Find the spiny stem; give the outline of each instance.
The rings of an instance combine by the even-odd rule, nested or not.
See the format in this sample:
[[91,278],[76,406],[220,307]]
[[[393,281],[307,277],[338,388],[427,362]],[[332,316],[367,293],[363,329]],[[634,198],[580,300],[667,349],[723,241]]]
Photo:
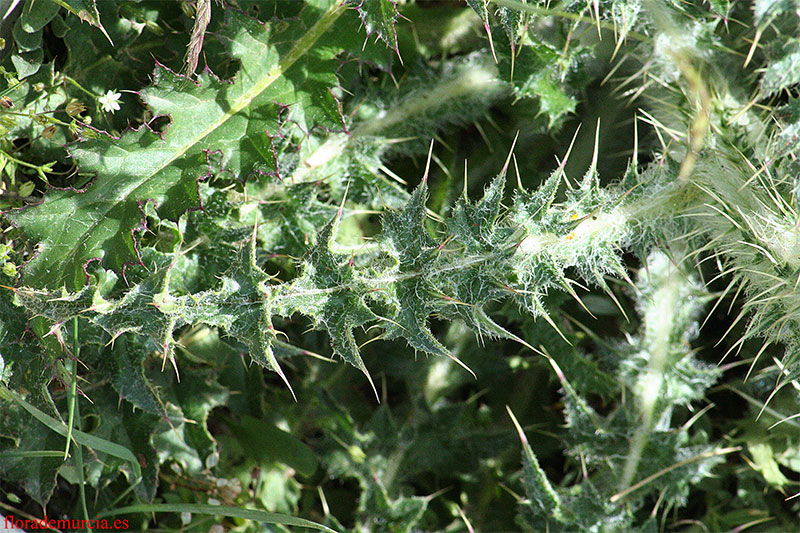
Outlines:
[[457,76],[450,79],[446,79],[429,90],[421,91],[411,96],[382,115],[360,123],[353,128],[349,135],[332,135],[306,158],[300,164],[292,177],[295,183],[301,183],[317,177],[310,177],[314,170],[322,167],[342,154],[360,138],[376,135],[389,131],[398,124],[408,122],[411,118],[423,116],[433,108],[440,107],[443,103],[501,88],[502,84],[497,77],[497,68],[480,65],[474,65],[459,72]]
[[[615,30],[615,24],[590,17],[568,12],[562,10],[539,7],[531,4],[524,4],[516,0],[488,0],[498,6],[516,9],[534,14],[545,16],[555,16],[585,23],[613,31]],[[625,34],[636,40],[644,42],[649,42],[653,40],[650,37],[641,33],[629,31]]]

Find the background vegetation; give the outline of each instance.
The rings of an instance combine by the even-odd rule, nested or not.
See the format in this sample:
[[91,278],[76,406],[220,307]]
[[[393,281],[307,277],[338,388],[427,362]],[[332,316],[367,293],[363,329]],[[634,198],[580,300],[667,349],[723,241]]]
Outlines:
[[437,0],[195,0],[2,0],[0,269],[0,509],[19,518],[127,517],[134,529],[270,531],[306,527],[344,531],[793,531],[800,522],[800,342],[799,120],[800,4],[795,0]]

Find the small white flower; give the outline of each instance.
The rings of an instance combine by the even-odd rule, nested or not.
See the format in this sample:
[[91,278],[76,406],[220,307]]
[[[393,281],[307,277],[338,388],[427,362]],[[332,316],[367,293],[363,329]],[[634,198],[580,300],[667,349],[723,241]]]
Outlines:
[[109,112],[113,113],[115,111],[120,110],[120,105],[119,101],[122,95],[111,90],[109,90],[105,95],[98,98],[98,102],[101,104],[102,108],[105,112]]

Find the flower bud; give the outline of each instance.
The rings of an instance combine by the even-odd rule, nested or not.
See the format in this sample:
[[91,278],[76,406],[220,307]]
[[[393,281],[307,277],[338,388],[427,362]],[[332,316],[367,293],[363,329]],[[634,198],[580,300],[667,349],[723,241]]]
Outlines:
[[76,117],[82,113],[86,110],[86,106],[81,102],[77,100],[72,100],[67,104],[66,109],[67,114],[72,117]]
[[7,262],[2,266],[2,271],[5,275],[9,277],[16,278],[17,276],[17,269],[15,264]]
[[33,181],[29,181],[22,184],[19,188],[18,193],[20,197],[25,198],[29,196],[34,192],[35,188],[35,184]]

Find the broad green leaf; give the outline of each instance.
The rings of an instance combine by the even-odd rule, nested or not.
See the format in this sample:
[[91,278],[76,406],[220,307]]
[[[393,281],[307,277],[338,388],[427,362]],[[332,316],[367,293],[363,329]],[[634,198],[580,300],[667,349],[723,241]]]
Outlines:
[[180,408],[183,425],[183,441],[196,453],[197,457],[205,463],[211,456],[218,455],[219,451],[216,440],[209,430],[207,424],[211,411],[217,407],[227,405],[230,395],[229,391],[214,380],[217,375],[216,370],[185,365],[189,368],[181,368],[180,382],[173,373],[159,372],[152,376],[153,383],[157,385],[161,397],[166,402]]
[[115,139],[105,135],[73,145],[71,152],[84,171],[97,173],[97,178],[87,191],[50,190],[42,203],[9,216],[31,238],[40,242],[37,256],[25,267],[25,281],[40,286],[77,288],[84,284],[83,264],[98,256],[113,270],[137,258],[136,232],[142,230],[140,210],[144,202],[155,201],[163,218],[174,217],[198,204],[197,182],[208,173],[206,154],[215,150],[223,154],[222,166],[245,178],[260,167],[268,166],[268,134],[275,134],[280,105],[296,106],[307,126],[344,127],[330,88],[337,82],[328,62],[337,51],[315,45],[333,25],[345,8],[338,2],[330,2],[326,11],[318,11],[307,5],[298,19],[283,25],[267,26],[231,11],[228,26],[231,54],[241,62],[241,70],[232,83],[221,82],[207,72],[200,77],[200,83],[183,88],[184,80],[163,67],[157,67],[155,85],[141,94],[156,116],[168,116],[171,121],[162,138],[143,127]]
[[26,2],[20,13],[20,21],[25,32],[32,33],[40,30],[55,17],[60,8],[58,4],[51,0],[34,0]]
[[247,456],[263,462],[276,461],[294,469],[303,476],[310,477],[315,473],[318,467],[318,462],[313,451],[295,436],[265,421],[249,416],[244,416],[240,424],[229,422],[233,427],[234,433]]
[[731,0],[709,0],[709,4],[715,13],[723,17],[727,17],[732,7],[732,3]]
[[96,419],[103,422],[92,429],[90,436],[103,442],[112,442],[123,448],[136,458],[134,463],[127,458],[108,449],[89,446],[92,450],[84,449],[85,478],[87,483],[100,490],[123,475],[129,486],[133,486],[136,496],[144,501],[152,501],[156,494],[159,482],[158,473],[160,464],[158,454],[152,440],[156,428],[163,423],[164,417],[138,411],[132,404],[121,402],[118,396],[112,388],[105,389],[91,392],[89,397],[95,404],[91,404],[81,399],[81,416],[86,420]]
[[575,110],[576,100],[569,92],[568,85],[563,81],[567,74],[577,69],[580,47],[575,45],[564,49],[557,48],[560,43],[549,43],[532,36],[518,50],[502,47],[498,49],[499,68],[501,78],[510,82],[516,96],[520,98],[538,98],[541,113],[547,117],[550,128],[560,119]]
[[[102,11],[102,23],[107,32],[107,36],[95,26],[80,22],[72,15],[64,12],[63,37],[69,58],[62,71],[95,95],[104,95],[108,90],[138,89],[152,80],[153,62],[144,60],[131,61],[131,49],[146,50],[159,60],[160,64],[178,67],[181,56],[186,46],[186,36],[179,32],[162,32],[161,25],[165,24],[169,14],[168,5],[162,5],[166,9],[156,10],[144,3],[128,4],[121,6],[113,2],[100,2],[98,6]],[[121,112],[105,115],[99,127],[122,131],[128,126],[127,117],[138,112],[140,108],[137,95],[121,91]],[[71,89],[71,95],[86,106],[90,112],[101,107],[96,100],[82,91]],[[81,3],[89,10],[94,0],[70,0],[79,11]]]
[[29,32],[23,29],[22,18],[19,18],[16,23],[13,30],[14,41],[17,47],[20,52],[29,52],[41,48],[42,44],[42,30],[40,29]]
[[41,67],[44,56],[44,52],[40,47],[34,50],[29,52],[12,53],[11,60],[15,68],[20,79],[24,79],[37,73]]
[[189,430],[187,426],[195,422],[183,419],[183,414],[178,406],[167,404],[169,418],[165,419],[155,430],[151,438],[152,444],[157,452],[158,458],[157,462],[161,463],[170,460],[179,466],[180,470],[192,475],[198,475],[209,467],[213,466],[216,455],[212,456],[201,457],[199,451],[193,448],[190,444],[188,436]]
[[393,500],[389,496],[388,492],[380,483],[376,483],[374,488],[362,496],[361,501],[362,520],[363,528],[367,530],[378,530],[384,528],[388,531],[407,532],[413,531],[420,521],[428,506],[428,499],[424,497],[399,497]]
[[142,367],[144,358],[148,355],[146,348],[139,339],[133,340],[124,335],[115,341],[110,351],[111,359],[109,366],[113,365],[112,384],[120,397],[131,403],[137,408],[159,416],[166,416],[163,406],[159,401],[157,394],[152,385],[146,378]]
[[775,487],[782,487],[792,482],[781,472],[779,464],[775,457],[774,449],[766,442],[754,442],[748,445],[748,450],[752,458],[752,464],[755,469],[763,475],[765,480],[771,485]]

